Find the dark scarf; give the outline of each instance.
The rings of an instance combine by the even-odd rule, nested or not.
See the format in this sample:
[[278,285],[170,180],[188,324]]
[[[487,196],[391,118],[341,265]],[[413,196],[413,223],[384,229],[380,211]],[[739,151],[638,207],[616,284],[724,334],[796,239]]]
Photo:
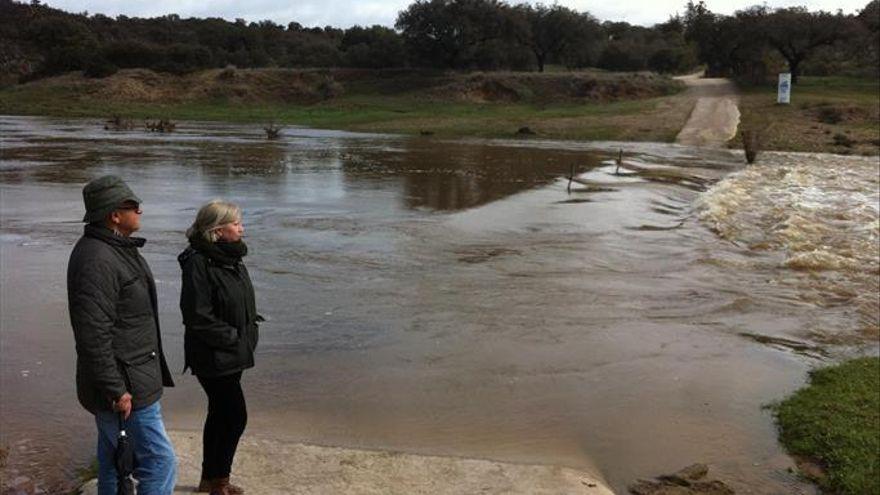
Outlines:
[[243,241],[231,242],[218,242],[212,243],[200,238],[190,239],[190,244],[192,248],[219,263],[226,265],[233,265],[238,264],[247,253],[247,246]]

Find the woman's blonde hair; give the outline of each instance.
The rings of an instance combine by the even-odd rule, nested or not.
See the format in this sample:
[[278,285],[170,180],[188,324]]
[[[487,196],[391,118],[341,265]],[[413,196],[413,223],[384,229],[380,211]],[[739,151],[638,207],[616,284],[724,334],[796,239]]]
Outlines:
[[240,221],[242,214],[239,206],[231,202],[220,200],[214,200],[207,203],[200,208],[193,224],[186,230],[186,237],[192,240],[200,237],[204,240],[211,243],[216,242],[218,238],[217,229],[226,224]]

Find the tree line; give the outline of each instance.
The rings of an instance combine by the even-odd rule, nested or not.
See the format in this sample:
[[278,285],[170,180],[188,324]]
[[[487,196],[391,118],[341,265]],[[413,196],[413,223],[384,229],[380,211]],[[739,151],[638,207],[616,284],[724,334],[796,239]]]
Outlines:
[[684,72],[702,63],[710,74],[761,79],[784,61],[796,77],[801,71],[866,70],[876,76],[878,66],[878,0],[871,1],[857,16],[809,11],[804,8],[771,9],[755,6],[728,16],[711,13],[703,2],[686,4],[685,13],[650,27],[598,20],[590,14],[555,4],[512,4],[499,0],[417,0],[398,14],[394,28],[377,25],[342,29],[330,26],[309,28],[292,21],[285,26],[268,20],[253,22],[215,18],[182,18],[175,14],[152,18],[110,17],[101,14],[69,13],[43,5],[39,0],[28,3],[0,0],[0,68],[11,68],[29,79],[80,70],[93,77],[103,77],[123,68],[144,68],[175,73],[230,66],[245,68],[280,67],[426,68],[430,69],[544,71],[548,64],[572,68],[594,67],[618,71],[649,70],[666,73]]
[[736,12],[730,16],[713,14],[702,0],[698,3],[688,2],[685,14],[679,18],[684,25],[684,38],[696,47],[698,60],[706,66],[708,75],[735,77],[755,81],[764,81],[770,70],[782,66],[792,74],[792,82],[796,84],[798,76],[805,71],[821,75],[854,73],[877,78],[880,64],[880,1],[873,0],[855,16],[848,16],[841,13],[812,12],[803,7],[779,8],[772,11],[764,5],[750,7]]

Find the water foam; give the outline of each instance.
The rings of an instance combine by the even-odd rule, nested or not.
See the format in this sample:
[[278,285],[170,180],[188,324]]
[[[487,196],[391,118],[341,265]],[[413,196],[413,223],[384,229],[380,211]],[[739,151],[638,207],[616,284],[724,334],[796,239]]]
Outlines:
[[860,327],[870,335],[880,334],[880,206],[880,160],[876,157],[854,157],[818,154],[784,153],[764,153],[760,163],[728,176],[701,196],[697,204],[700,219],[721,237],[754,250],[780,251],[783,256],[782,267],[808,273],[802,280],[812,302],[824,305],[853,304],[858,310]]

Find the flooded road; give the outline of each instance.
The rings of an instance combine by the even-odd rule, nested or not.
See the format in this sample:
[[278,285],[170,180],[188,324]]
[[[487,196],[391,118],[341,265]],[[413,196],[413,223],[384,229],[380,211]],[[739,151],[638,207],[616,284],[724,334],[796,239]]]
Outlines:
[[[739,185],[718,180],[740,170],[741,157],[725,150],[698,151],[682,146],[627,143],[623,167],[616,166],[617,144],[490,140],[441,140],[288,128],[280,141],[266,142],[259,127],[184,122],[172,135],[104,131],[93,121],[3,117],[0,121],[0,445],[9,452],[3,478],[28,477],[47,492],[56,491],[93,457],[94,426],[75,396],[73,338],[67,319],[65,273],[69,252],[82,230],[81,187],[87,180],[110,172],[124,177],[144,201],[144,253],[157,279],[163,337],[172,370],[183,366],[177,255],[185,246],[183,234],[202,202],[222,196],[244,206],[249,265],[264,316],[256,368],[245,374],[250,434],[311,443],[566,465],[597,472],[622,494],[628,483],[702,462],[739,493],[813,493],[787,471],[793,464],[777,444],[772,416],[762,407],[801,386],[807,369],[831,358],[876,348],[876,335],[864,329],[877,319],[860,308],[865,299],[812,300],[809,279],[820,272],[846,290],[877,299],[876,274],[847,281],[836,268],[792,268],[786,242],[743,242],[741,230],[762,229],[751,217],[737,218],[724,192]],[[162,400],[168,428],[200,430],[206,401],[195,379],[187,374]],[[867,231],[865,250],[876,243],[876,213],[867,208],[857,220]],[[855,164],[856,177],[876,177],[877,161]],[[869,206],[876,196],[876,182],[855,186]],[[832,335],[857,336],[831,347]],[[579,182],[565,179],[574,164]]]

